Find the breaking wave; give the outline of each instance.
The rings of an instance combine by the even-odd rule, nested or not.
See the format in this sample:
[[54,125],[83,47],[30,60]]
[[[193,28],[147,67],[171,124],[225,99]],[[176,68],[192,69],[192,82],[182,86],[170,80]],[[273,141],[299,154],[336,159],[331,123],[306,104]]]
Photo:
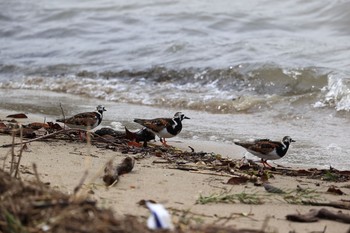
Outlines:
[[324,107],[328,106],[333,107],[338,111],[350,111],[350,80],[348,76],[347,77],[342,74],[333,74],[333,73],[328,75],[328,84],[321,90],[324,94],[324,96],[322,100],[315,103],[314,107]]
[[[322,107],[329,107],[339,111],[350,111],[350,80],[345,74],[329,72],[323,69],[313,67],[294,69],[285,69],[272,65],[256,65],[246,64],[224,69],[201,69],[189,68],[177,70],[158,67],[138,71],[130,70],[97,72],[81,71],[74,74],[53,74],[27,75],[23,79],[7,80],[0,81],[0,88],[11,89],[23,89],[46,90],[73,94],[112,101],[154,106],[160,106],[193,109],[219,113],[228,113],[254,111],[258,111],[276,106],[295,106],[312,105],[317,108]],[[5,67],[0,71],[9,70],[13,73],[16,67]]]

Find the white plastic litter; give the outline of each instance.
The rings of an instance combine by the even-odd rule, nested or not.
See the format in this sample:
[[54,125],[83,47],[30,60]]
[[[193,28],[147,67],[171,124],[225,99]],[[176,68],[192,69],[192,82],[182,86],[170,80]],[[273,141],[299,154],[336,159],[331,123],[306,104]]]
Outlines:
[[147,225],[149,229],[154,229],[152,230],[159,229],[166,229],[173,230],[174,228],[173,223],[172,225],[171,217],[167,210],[165,209],[163,205],[159,204],[155,204],[150,202],[146,202],[146,206],[148,207],[151,212],[151,214],[147,221]]

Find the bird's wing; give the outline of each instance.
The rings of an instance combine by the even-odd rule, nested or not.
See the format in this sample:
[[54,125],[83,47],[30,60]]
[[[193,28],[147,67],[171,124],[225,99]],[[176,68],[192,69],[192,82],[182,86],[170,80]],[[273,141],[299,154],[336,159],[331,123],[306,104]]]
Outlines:
[[253,142],[236,142],[235,144],[239,145],[243,147],[248,150],[257,152],[263,154],[268,154],[271,152],[278,146],[278,142],[274,142],[268,139],[259,139],[261,140],[256,140]]
[[73,116],[73,117],[68,118],[62,121],[63,122],[67,124],[75,125],[90,126],[94,125],[95,123],[98,119],[97,113],[93,112],[84,112],[86,113],[81,113]]
[[170,118],[157,118],[155,119],[135,119],[134,122],[138,123],[153,131],[154,132],[159,132],[163,129],[172,124],[172,119]]
[[268,154],[277,148],[279,144],[278,143],[280,142],[275,142],[268,140],[261,140],[251,146],[249,149],[260,153],[263,154]]

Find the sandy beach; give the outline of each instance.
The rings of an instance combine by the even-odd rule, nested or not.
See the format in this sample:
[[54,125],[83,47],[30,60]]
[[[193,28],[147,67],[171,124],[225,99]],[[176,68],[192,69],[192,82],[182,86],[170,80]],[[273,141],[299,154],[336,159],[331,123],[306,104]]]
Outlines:
[[[175,229],[172,233],[304,233],[350,233],[350,74],[349,70],[350,13],[350,1],[224,1],[165,1],[161,0],[141,1],[77,1],[5,1],[0,1],[0,194],[0,232],[21,233],[120,233],[149,232],[146,228],[150,210],[140,203],[147,200],[162,204],[169,211]],[[15,119],[20,124],[51,122],[80,113],[94,111],[98,105],[103,105],[107,111],[98,117],[100,125],[92,131],[105,127],[125,134],[122,139],[109,135],[101,139],[95,135],[90,144],[83,141],[80,133],[47,127],[29,130],[33,137],[45,135],[50,137],[10,147],[13,142],[12,131],[7,114],[24,113],[29,119]],[[158,141],[150,141],[147,148],[131,146],[124,130],[139,131],[142,126],[134,119],[172,118],[179,111],[187,116],[180,134],[168,140],[169,147],[165,147]],[[283,158],[269,162],[274,168],[264,168],[259,159],[234,143],[256,139],[282,140],[287,136],[294,140]],[[118,182],[110,186],[106,186],[106,167],[121,164],[125,158],[135,161],[130,172],[119,174]],[[124,222],[130,216],[146,231],[126,231],[112,227],[108,223],[115,223],[112,219]],[[238,230],[189,231],[190,226],[204,226],[231,227]],[[100,225],[107,226],[103,232],[93,228],[100,209],[105,210]],[[54,231],[54,224],[67,223],[68,230]],[[59,192],[56,199],[46,195],[46,190]],[[33,189],[25,189],[28,183],[38,185]],[[75,219],[76,208],[83,212]],[[22,143],[17,136],[14,143]],[[76,221],[73,228],[70,223],[72,219]],[[84,229],[80,227],[92,223]]]
[[[350,1],[272,1],[169,1],[160,0],[140,1],[121,0],[117,1],[80,0],[60,1],[20,1],[2,0],[0,6],[0,233],[152,233],[147,227],[150,214],[149,203],[160,203],[169,213],[175,229],[170,233],[350,233],[350,71],[349,67],[350,15]],[[134,132],[150,132],[142,130],[144,119],[169,118],[179,116],[172,131],[162,136],[178,135],[167,140],[169,147],[162,145],[157,138],[146,146],[136,145],[141,135]],[[267,162],[274,167],[264,167],[260,159],[236,144],[257,139],[271,145],[259,147],[275,159]],[[67,119],[80,113],[99,110],[94,119],[73,120],[92,127],[90,140],[84,140],[85,132],[74,130],[76,124],[57,123],[57,119]],[[8,114],[24,113],[28,118],[11,119]],[[266,152],[280,141],[286,142],[272,153]],[[112,134],[95,133],[102,128]],[[159,128],[165,120],[159,120],[154,128]],[[129,160],[128,168],[119,166]]]
[[[170,211],[175,225],[186,212],[186,217],[191,224],[214,224],[232,226],[238,228],[261,229],[267,232],[347,232],[350,228],[348,224],[323,219],[313,223],[299,223],[286,220],[286,215],[299,213],[303,214],[308,213],[310,209],[322,209],[316,206],[289,204],[279,194],[267,193],[263,186],[256,186],[251,182],[235,185],[226,184],[232,175],[220,171],[194,170],[181,170],[157,156],[145,156],[141,157],[137,154],[124,154],[120,152],[88,145],[82,142],[67,142],[53,139],[46,141],[36,141],[28,144],[28,148],[23,152],[20,169],[20,178],[26,180],[34,179],[33,170],[33,163],[35,163],[42,181],[49,184],[52,188],[71,194],[87,170],[88,174],[82,189],[91,198],[98,201],[99,206],[105,208],[111,208],[116,215],[120,217],[131,215],[139,217],[144,222],[149,215],[149,211],[137,203],[142,200],[152,200],[162,204]],[[349,200],[349,182],[335,182],[276,174],[268,181],[274,186],[287,192],[296,190],[298,186],[304,189],[310,189],[319,201],[326,202],[344,200]],[[169,144],[184,151],[191,151],[190,147],[197,151],[212,152],[223,157],[234,157],[238,159],[242,158],[243,150],[237,146],[227,145],[222,143],[181,140],[174,138],[169,140]],[[103,170],[107,162],[112,158],[117,164],[127,156],[135,157],[136,161],[134,168],[130,173],[121,176],[119,182],[113,186],[107,188],[102,181]],[[216,194],[241,194],[239,193],[253,194],[263,199],[263,204],[223,203],[213,203],[203,204],[197,203],[200,197],[206,197]],[[0,148],[0,155],[6,171],[9,166],[10,148]],[[333,185],[342,190],[344,195],[339,196],[326,191]],[[0,135],[0,145],[12,143],[12,137],[8,135]],[[334,212],[340,211],[331,207],[325,207]],[[344,214],[350,214],[350,210],[341,210]],[[190,164],[199,168],[203,164]],[[20,147],[16,147],[14,151],[18,151]],[[19,142],[18,137],[15,142]]]

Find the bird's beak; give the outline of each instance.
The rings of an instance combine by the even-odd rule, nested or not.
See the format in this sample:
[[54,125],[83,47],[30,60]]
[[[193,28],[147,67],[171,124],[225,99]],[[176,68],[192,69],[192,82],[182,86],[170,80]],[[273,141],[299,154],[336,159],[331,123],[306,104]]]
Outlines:
[[185,116],[184,119],[191,119],[189,117]]
[[292,139],[291,142],[296,142],[296,141]]

